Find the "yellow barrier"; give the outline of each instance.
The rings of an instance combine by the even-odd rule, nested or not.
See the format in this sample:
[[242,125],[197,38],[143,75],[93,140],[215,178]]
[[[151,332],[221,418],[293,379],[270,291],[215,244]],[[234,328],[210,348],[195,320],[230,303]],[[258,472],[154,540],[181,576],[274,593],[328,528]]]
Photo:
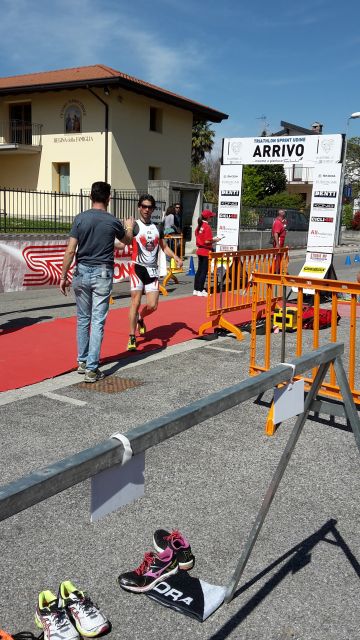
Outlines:
[[[212,319],[202,324],[197,332],[202,336],[207,329],[219,327],[226,329],[234,333],[238,340],[243,340],[243,335],[240,329],[230,322],[223,316],[227,313],[252,307],[252,296],[251,281],[253,273],[270,273],[278,270],[282,273],[286,273],[289,259],[288,248],[278,249],[269,249],[262,250],[253,250],[230,252],[223,252],[209,253],[208,280],[207,317]],[[266,301],[265,295],[259,295],[258,304],[258,314],[261,315],[261,309]],[[282,294],[281,289],[275,293],[272,301],[273,305]]]
[[[320,342],[336,342],[338,338],[338,312],[342,324],[348,321],[349,325],[343,360],[354,402],[360,405],[360,376],[354,377],[358,370],[356,366],[357,355],[356,346],[357,325],[356,320],[360,315],[360,304],[356,304],[360,292],[360,284],[333,280],[304,279],[297,276],[264,274],[256,273],[253,277],[252,291],[253,295],[251,341],[250,352],[250,376],[268,370],[281,360],[278,336],[272,340],[273,318],[273,312],[270,302],[274,294],[274,288],[285,287],[285,291],[295,290],[297,313],[296,323],[293,327],[296,331],[296,342],[293,353],[288,353],[288,344],[285,358],[298,357],[302,355],[305,350],[317,349],[321,346]],[[256,329],[257,307],[258,295],[262,297],[264,286],[266,291],[264,347],[262,361],[258,360],[256,350],[257,340]],[[334,399],[343,401],[336,379],[334,368],[331,364],[329,374],[320,387],[319,395]],[[306,294],[310,289],[313,294],[313,300],[311,304],[314,308],[313,328],[303,330],[304,289]],[[324,307],[331,309],[331,326],[327,329],[320,329],[319,312]],[[275,431],[275,425],[273,421],[273,407],[271,407],[267,420],[266,429],[267,435],[272,435]],[[313,382],[317,370],[313,370],[310,377],[304,377],[305,389],[309,389]],[[329,301],[321,304],[321,298],[324,294]],[[349,300],[345,301],[340,298],[345,295]]]
[[[177,285],[179,282],[175,274],[183,272],[183,268],[178,268],[174,259],[171,257],[169,264],[166,276],[165,276],[161,285],[160,286],[160,292],[165,296],[169,295],[166,289],[166,286],[170,279],[174,281]],[[175,255],[183,259],[183,234],[176,234],[172,235],[165,235],[164,238],[169,246],[173,251]]]

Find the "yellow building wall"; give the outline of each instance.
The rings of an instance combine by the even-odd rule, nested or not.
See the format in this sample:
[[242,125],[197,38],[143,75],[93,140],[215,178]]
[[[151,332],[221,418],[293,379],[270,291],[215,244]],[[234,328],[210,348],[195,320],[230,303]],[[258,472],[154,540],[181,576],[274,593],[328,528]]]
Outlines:
[[[0,151],[0,186],[11,188],[33,189],[45,191],[58,190],[57,170],[60,164],[70,163],[70,193],[77,193],[82,189],[88,189],[93,181],[105,179],[105,107],[89,90],[64,91],[17,96],[12,100],[0,100],[0,120],[9,121],[9,104],[16,102],[32,102],[32,122],[42,124],[42,148],[39,153],[25,154],[20,150],[9,153]],[[127,91],[111,89],[110,96],[106,96],[101,89],[93,89],[109,106],[108,163],[108,180],[113,188],[122,189],[146,188],[149,175],[149,167],[155,167],[159,170],[155,178],[165,180],[190,181],[192,113]],[[72,105],[76,106],[81,114],[81,132],[65,133],[65,118],[66,108]],[[160,110],[162,117],[162,133],[150,131],[150,105]]]

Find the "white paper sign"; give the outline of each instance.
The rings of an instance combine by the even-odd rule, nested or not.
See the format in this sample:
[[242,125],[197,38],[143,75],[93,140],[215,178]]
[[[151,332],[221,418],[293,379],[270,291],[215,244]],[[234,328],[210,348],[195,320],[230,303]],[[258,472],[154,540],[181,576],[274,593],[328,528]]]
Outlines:
[[280,388],[274,388],[274,424],[277,424],[297,415],[304,412],[304,380],[301,379],[296,381],[291,382]]
[[217,236],[221,238],[216,247],[216,251],[236,251],[238,247],[240,216],[241,189],[242,179],[242,166],[227,166],[221,165],[220,170],[217,230]]

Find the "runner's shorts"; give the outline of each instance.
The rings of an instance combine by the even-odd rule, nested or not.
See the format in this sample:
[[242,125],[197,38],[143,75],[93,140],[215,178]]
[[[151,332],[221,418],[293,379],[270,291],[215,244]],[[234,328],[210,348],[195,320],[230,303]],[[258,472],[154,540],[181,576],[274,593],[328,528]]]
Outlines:
[[136,263],[132,263],[130,271],[130,275],[131,291],[145,291],[145,293],[154,292],[159,292],[159,281],[158,277],[150,277],[149,273],[145,267]]

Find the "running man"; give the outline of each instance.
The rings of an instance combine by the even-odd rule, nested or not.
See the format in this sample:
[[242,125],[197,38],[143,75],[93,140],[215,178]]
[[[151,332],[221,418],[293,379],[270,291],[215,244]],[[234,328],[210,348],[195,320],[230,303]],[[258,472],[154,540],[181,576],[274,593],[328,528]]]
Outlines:
[[[132,262],[130,274],[131,290],[131,301],[129,312],[130,335],[127,350],[134,351],[137,347],[135,333],[137,328],[140,335],[144,335],[147,330],[143,319],[157,310],[159,295],[159,278],[158,259],[159,247],[164,251],[166,255],[175,260],[178,268],[182,267],[183,262],[169,247],[164,239],[163,234],[151,220],[152,213],[155,208],[155,201],[152,195],[146,194],[140,197],[138,202],[139,218],[134,224],[133,229]],[[146,303],[139,312],[143,292],[146,293]]]

